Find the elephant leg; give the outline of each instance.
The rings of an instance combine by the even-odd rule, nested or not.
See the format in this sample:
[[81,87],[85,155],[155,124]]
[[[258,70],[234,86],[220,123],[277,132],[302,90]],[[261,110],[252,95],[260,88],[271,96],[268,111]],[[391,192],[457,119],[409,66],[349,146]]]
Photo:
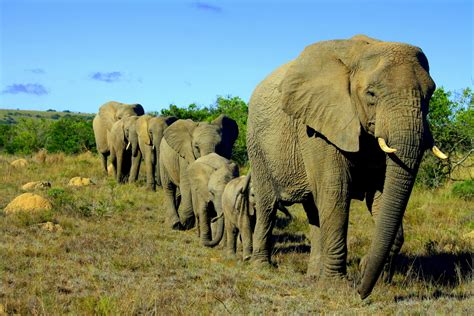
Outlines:
[[236,255],[237,247],[237,242],[238,230],[229,220],[225,219],[226,240],[226,244],[227,250],[229,256],[234,256]]
[[164,199],[167,212],[167,219],[168,223],[173,230],[182,230],[182,226],[179,219],[176,203],[177,187],[171,180],[165,171],[162,173],[163,179],[163,183],[164,183],[163,187]]
[[209,204],[203,201],[200,201],[196,212],[199,217],[195,219],[198,227],[199,227],[200,233],[200,237],[203,244],[212,240],[212,233],[210,220],[209,215]]
[[123,152],[119,152],[116,156],[116,180],[118,183],[122,183],[123,177],[123,163],[124,161]]
[[159,152],[157,151],[154,155],[152,152],[151,159],[152,173],[153,177],[154,187],[159,186],[157,187],[161,187],[162,186],[160,174],[159,159]]
[[[399,254],[404,242],[404,238],[403,223],[401,223],[396,235],[394,242],[392,246],[381,276],[383,281],[386,283],[391,283],[395,269],[395,260],[397,255]],[[367,194],[366,198],[366,202],[367,206],[375,221],[377,220],[379,214],[380,206],[381,202],[382,192],[376,190],[375,192]],[[362,266],[365,262],[365,258],[361,262]]]
[[[347,234],[350,202],[349,185],[351,179],[348,167],[349,163],[345,157],[333,146],[324,146],[327,155],[317,163],[318,167],[315,173],[314,182],[317,194],[313,194],[319,218],[320,235],[321,255],[321,278],[340,278],[346,275],[347,241]],[[317,223],[317,221],[314,217],[312,222]],[[317,239],[317,233],[313,238]]]
[[117,159],[115,154],[112,150],[111,152],[110,159],[111,161],[113,174],[114,178],[116,178],[117,172]]
[[[272,187],[263,187],[268,185],[262,186],[260,182],[254,186],[256,193],[256,222],[253,237],[253,251],[252,260],[257,263],[270,263],[270,259],[272,244],[272,231],[275,223],[276,211],[276,199],[271,188]],[[262,193],[258,193],[261,189]]]
[[109,154],[107,153],[102,153],[101,156],[102,164],[105,171],[106,176],[108,174],[108,170],[107,159]]
[[240,212],[239,217],[239,229],[241,236],[243,252],[243,260],[247,260],[251,259],[253,247],[253,228],[254,224],[252,219],[247,212]]
[[195,223],[195,218],[193,209],[192,205],[191,188],[189,180],[186,175],[183,174],[181,177],[181,181],[179,189],[181,194],[181,199],[178,211],[180,221],[184,229],[190,229],[194,227]]
[[311,197],[303,203],[303,207],[307,215],[310,226],[309,239],[310,239],[311,247],[310,257],[308,262],[307,275],[313,277],[319,278],[321,274],[322,269],[321,256],[321,231],[319,227],[319,220],[318,211],[315,204],[314,199]]
[[129,183],[133,183],[133,182],[137,181],[141,163],[142,155],[140,151],[138,151],[137,154],[136,158],[132,156],[132,162],[130,174],[129,179]]

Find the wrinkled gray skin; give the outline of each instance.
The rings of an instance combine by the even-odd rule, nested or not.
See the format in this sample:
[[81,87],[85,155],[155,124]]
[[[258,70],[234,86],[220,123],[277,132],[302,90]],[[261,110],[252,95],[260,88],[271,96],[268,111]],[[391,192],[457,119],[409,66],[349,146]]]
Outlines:
[[242,243],[243,255],[243,259],[246,260],[250,259],[252,252],[252,239],[255,223],[255,200],[252,189],[248,187],[249,176],[247,175],[231,180],[226,186],[222,198],[222,205],[224,216],[226,236],[226,245],[229,255],[233,256],[236,254],[237,244],[237,237],[240,231]]
[[113,124],[111,129],[108,134],[108,143],[112,164],[114,168],[114,172],[117,182],[122,183],[127,181],[132,182],[136,181],[138,176],[138,172],[140,165],[141,155],[132,158],[132,149],[130,145],[130,135],[134,134],[135,125],[139,117],[140,116],[129,116],[119,120]]
[[[160,145],[160,175],[165,197],[165,204],[168,214],[167,219],[171,227],[179,230],[192,228],[195,222],[190,191],[190,183],[185,173],[187,166],[198,158],[214,152],[228,159],[231,157],[233,145],[238,135],[238,127],[235,121],[223,115],[221,115],[210,123],[204,122],[194,122],[190,120],[178,120],[165,130],[164,136]],[[178,187],[181,194],[181,201],[178,206],[177,199],[177,191]]]
[[[252,236],[254,231],[256,219],[256,215],[255,195],[253,187],[250,180],[251,176],[250,174],[234,179],[227,184],[222,195],[222,206],[225,222],[225,226],[226,244],[229,255],[233,256],[236,254],[238,233],[240,233],[243,251],[243,259],[247,260],[251,258],[253,245],[252,240]],[[278,204],[277,209],[284,213],[288,219],[292,219],[291,215],[283,205]]]
[[[204,246],[213,247],[217,245],[222,238],[224,231],[224,221],[222,206],[222,195],[227,183],[238,176],[239,172],[237,164],[215,153],[212,153],[199,158],[188,166],[186,173],[189,179],[191,190],[191,195],[193,208],[197,224],[198,233]],[[211,230],[211,218],[219,217],[215,222],[216,231],[213,233]],[[215,235],[214,239],[211,238]]]
[[[309,46],[293,61],[277,69],[256,87],[249,104],[247,144],[255,192],[257,215],[253,244],[253,257],[256,262],[269,262],[271,252],[271,237],[277,202],[292,203],[302,202],[310,223],[311,254],[307,272],[324,278],[343,277],[346,273],[347,233],[350,199],[366,199],[368,207],[374,216],[376,226],[370,249],[364,261],[361,280],[358,291],[362,299],[369,296],[387,261],[398,252],[403,240],[402,220],[424,150],[434,144],[426,119],[430,98],[436,86],[429,74],[428,60],[420,49],[406,44],[380,41],[361,35],[350,39],[320,42]],[[383,137],[390,147],[397,149],[396,153],[386,154],[377,144],[377,137]]]
[[113,123],[125,117],[132,116],[139,116],[144,114],[144,108],[139,104],[127,104],[111,101],[102,105],[99,109],[99,111],[94,118],[93,123],[93,127],[96,144],[98,153],[101,155],[103,167],[106,174],[107,174],[107,159],[110,154],[107,135],[112,127]]
[[[141,158],[143,155],[145,165],[147,184],[147,188],[154,191],[156,190],[156,185],[161,186],[159,163],[160,144],[165,130],[168,127],[178,119],[174,117],[154,117],[147,115],[142,115],[136,122],[135,126],[131,126],[129,137],[131,143],[132,153],[132,171],[133,179],[137,179]],[[138,173],[135,176],[134,172]]]

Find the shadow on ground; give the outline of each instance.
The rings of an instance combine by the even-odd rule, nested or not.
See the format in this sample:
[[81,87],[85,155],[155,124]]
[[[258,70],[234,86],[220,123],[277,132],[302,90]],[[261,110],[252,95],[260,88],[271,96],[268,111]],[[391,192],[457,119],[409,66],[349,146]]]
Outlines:
[[283,233],[273,235],[273,243],[274,245],[272,254],[277,254],[284,253],[282,254],[291,253],[309,253],[311,248],[309,244],[309,241],[304,234],[294,234],[285,232]]
[[454,286],[472,279],[473,274],[472,269],[473,253],[469,252],[465,252],[456,254],[448,253],[439,253],[421,256],[409,256],[402,254],[396,258],[396,263],[395,272],[409,276],[414,279],[421,281],[430,282],[434,285],[450,286]]

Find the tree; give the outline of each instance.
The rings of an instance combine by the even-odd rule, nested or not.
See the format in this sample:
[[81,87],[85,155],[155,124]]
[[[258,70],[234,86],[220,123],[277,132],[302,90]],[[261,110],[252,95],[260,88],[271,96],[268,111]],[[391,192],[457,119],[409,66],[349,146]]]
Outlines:
[[95,141],[92,126],[92,121],[72,116],[70,117],[64,117],[52,123],[48,131],[48,135],[45,144],[45,148],[50,152],[63,152],[69,154],[78,153],[87,150],[94,150],[95,146]]
[[430,111],[428,115],[428,119],[431,131],[437,145],[444,152],[448,154],[448,159],[444,160],[440,160],[430,155],[425,155],[419,171],[418,182],[427,187],[437,187],[443,185],[451,176],[454,170],[469,161],[468,158],[474,153],[474,97],[471,89],[467,88],[460,93],[453,93],[445,90],[442,87],[435,90],[430,102]]

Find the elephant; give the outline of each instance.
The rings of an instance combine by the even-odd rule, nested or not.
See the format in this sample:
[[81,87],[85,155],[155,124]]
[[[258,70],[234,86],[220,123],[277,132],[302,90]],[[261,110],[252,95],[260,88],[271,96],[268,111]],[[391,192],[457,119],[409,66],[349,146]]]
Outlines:
[[131,142],[131,135],[136,135],[136,123],[140,116],[127,116],[115,122],[108,134],[108,147],[109,147],[112,164],[114,168],[114,174],[118,183],[124,183],[128,175],[128,182],[133,182],[137,180],[141,159],[141,153],[134,156],[132,154],[133,149],[130,148]]
[[93,120],[93,127],[96,144],[98,153],[101,155],[103,167],[106,174],[107,174],[107,159],[110,154],[110,150],[108,145],[107,134],[111,130],[113,123],[127,116],[140,116],[144,114],[144,108],[139,104],[125,104],[114,101],[110,101],[102,105]]
[[[236,255],[237,245],[237,237],[239,233],[242,242],[243,254],[243,259],[248,260],[251,258],[253,245],[252,238],[254,231],[256,219],[256,210],[254,190],[251,181],[251,175],[250,173],[245,176],[241,176],[230,181],[225,187],[222,197],[222,207],[225,226],[226,245],[228,254],[232,256]],[[287,208],[278,202],[277,209],[284,213],[287,218],[291,219],[292,217]],[[219,234],[216,238],[216,245],[219,241]],[[217,221],[219,215],[212,220]]]
[[[159,159],[160,145],[163,135],[165,129],[176,121],[177,117],[153,117],[149,115],[142,115],[136,121],[135,126],[131,126],[129,137],[132,150],[132,158],[136,164],[132,164],[132,170],[138,172],[141,159],[143,155],[146,170],[147,188],[153,191],[156,191],[156,185],[161,186],[160,172],[159,167]],[[139,174],[134,174],[132,178],[136,179]]]
[[348,39],[323,41],[308,46],[297,58],[278,68],[256,86],[249,103],[247,146],[255,192],[256,216],[252,260],[257,264],[267,265],[271,259],[271,237],[277,203],[302,203],[310,225],[311,254],[307,272],[321,278],[345,278],[346,270],[348,218],[351,199],[364,199],[375,220],[375,231],[361,271],[361,280],[357,289],[362,300],[369,296],[386,263],[399,251],[403,240],[402,220],[424,151],[430,147],[439,158],[447,158],[435,145],[427,120],[429,101],[436,86],[429,73],[428,60],[420,48],[402,43],[380,41],[361,34]]
[[[224,217],[219,216],[223,214],[222,203],[222,196],[227,183],[233,179],[239,176],[239,169],[237,164],[215,153],[211,153],[201,157],[188,165],[186,173],[190,183],[192,205],[197,225],[198,235],[201,239],[202,244],[207,247],[213,247],[217,245],[222,238],[224,231]],[[213,240],[211,228],[211,218],[219,218],[214,221],[216,229]]]
[[[231,158],[233,145],[238,135],[238,127],[236,122],[232,119],[224,115],[221,115],[209,123],[207,122],[195,122],[191,120],[178,120],[165,130],[163,138],[160,144],[160,151],[159,155],[160,167],[160,174],[162,186],[165,198],[165,205],[168,214],[167,219],[172,229],[179,230],[194,228],[195,220],[190,193],[190,185],[189,180],[185,174],[187,167],[198,158],[214,152],[228,159]],[[181,196],[180,203],[177,203],[177,189],[179,189]]]

